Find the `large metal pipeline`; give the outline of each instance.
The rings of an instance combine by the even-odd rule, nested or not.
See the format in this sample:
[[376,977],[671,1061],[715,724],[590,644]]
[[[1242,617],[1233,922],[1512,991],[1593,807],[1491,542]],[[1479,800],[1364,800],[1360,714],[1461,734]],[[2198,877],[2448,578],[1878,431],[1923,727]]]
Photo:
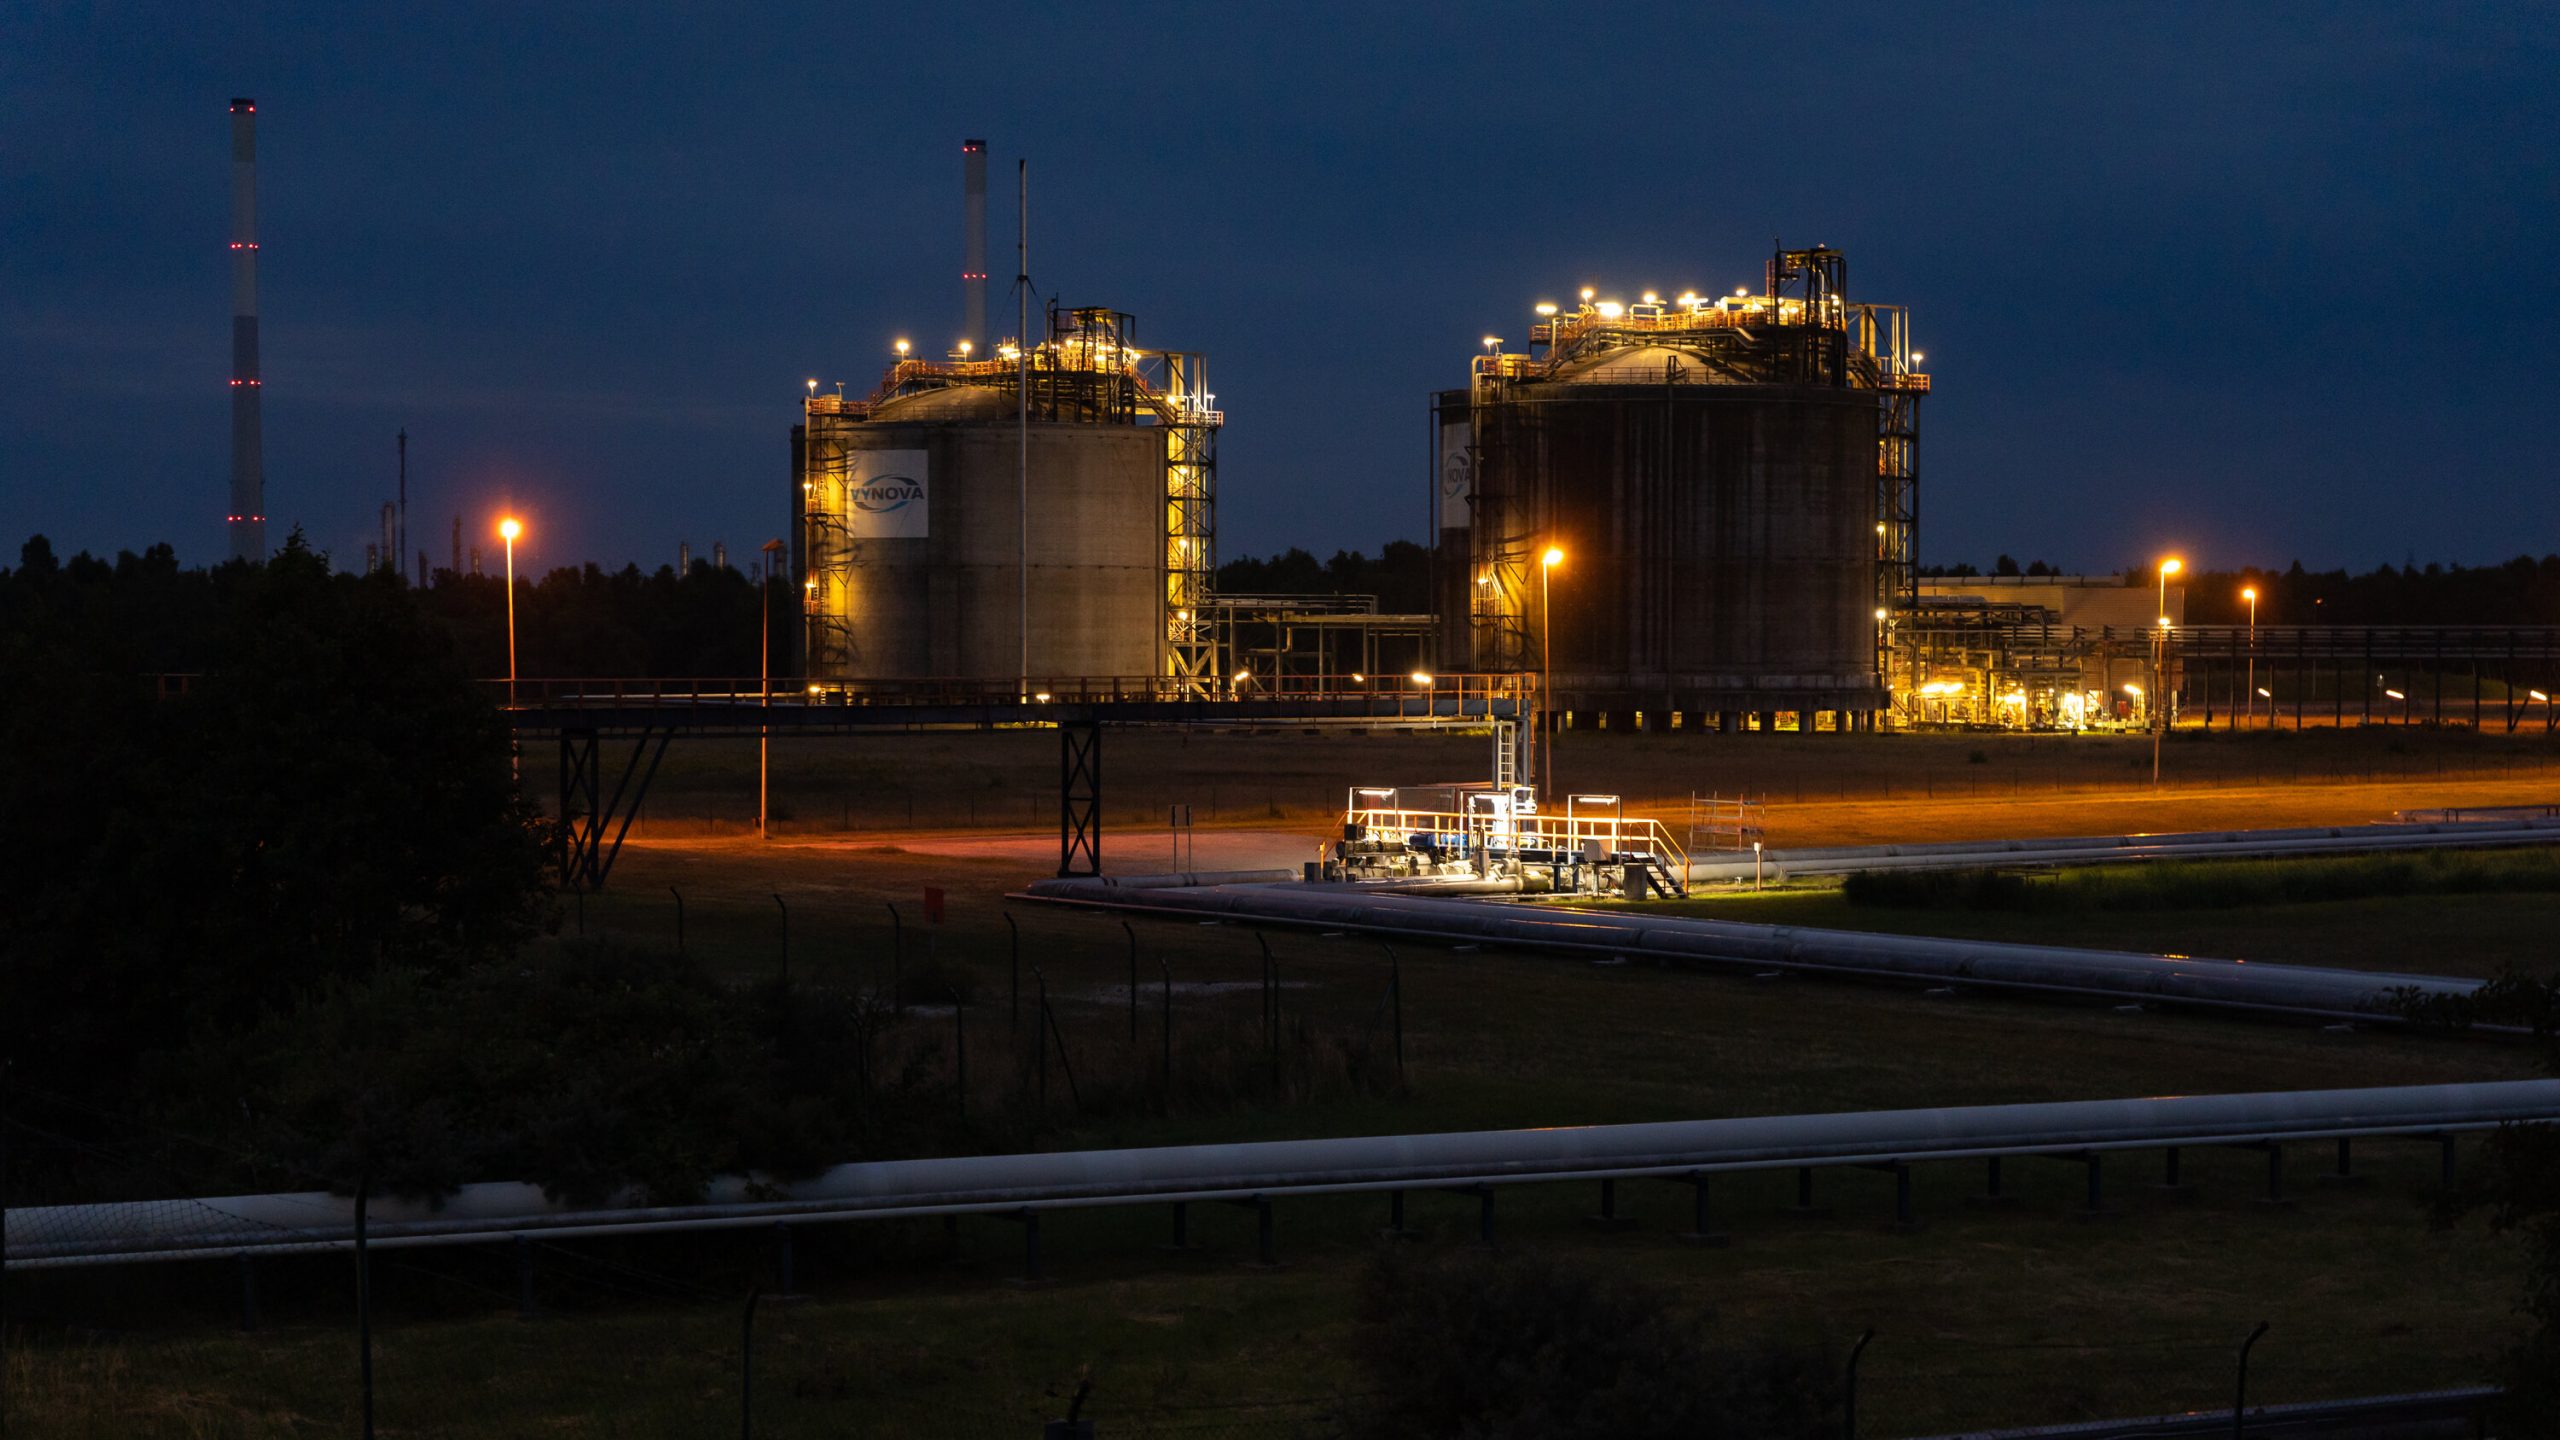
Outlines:
[[2511,818],[2481,821],[2451,821],[2127,835],[1937,842],[1856,847],[1818,847],[1693,857],[1687,872],[1691,883],[1818,875],[1901,869],[1944,869],[2026,865],[2047,866],[2186,858],[2268,858],[2428,849],[2560,844],[2560,818]]
[[1109,888],[1088,879],[1036,881],[1026,892],[1036,898],[1117,909],[1630,957],[1646,956],[1754,969],[2280,1014],[2329,1021],[2406,1025],[2408,998],[2466,996],[2482,982],[2453,977],[1770,925],[1677,916],[1429,897],[1331,885],[1239,885],[1173,889]]
[[[390,1247],[479,1242],[519,1234],[557,1237],[852,1219],[1027,1210],[1807,1167],[1862,1166],[2008,1155],[2303,1141],[2362,1136],[2433,1136],[2560,1119],[2560,1079],[2463,1084],[2080,1101],[868,1162],[838,1166],[805,1181],[775,1185],[723,1178],[698,1205],[573,1209],[554,1203],[532,1184],[471,1184],[434,1203],[378,1198],[369,1205],[368,1244]],[[342,1248],[352,1243],[353,1201],[318,1192],[12,1209],[5,1218],[6,1267],[17,1269]]]

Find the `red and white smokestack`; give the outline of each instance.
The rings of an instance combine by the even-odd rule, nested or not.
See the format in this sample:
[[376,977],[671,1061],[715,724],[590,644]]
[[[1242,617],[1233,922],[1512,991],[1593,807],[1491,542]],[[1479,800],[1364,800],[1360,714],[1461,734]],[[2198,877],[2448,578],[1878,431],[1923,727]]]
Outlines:
[[986,329],[986,175],[985,142],[981,139],[965,139],[964,144],[964,265],[962,274],[964,298],[963,338],[977,355],[988,353]]
[[255,103],[249,98],[234,98],[230,104],[233,168],[231,250],[233,277],[232,365],[230,383],[232,410],[232,467],[227,531],[230,557],[262,564],[267,557],[264,522],[256,261],[258,255],[255,167]]

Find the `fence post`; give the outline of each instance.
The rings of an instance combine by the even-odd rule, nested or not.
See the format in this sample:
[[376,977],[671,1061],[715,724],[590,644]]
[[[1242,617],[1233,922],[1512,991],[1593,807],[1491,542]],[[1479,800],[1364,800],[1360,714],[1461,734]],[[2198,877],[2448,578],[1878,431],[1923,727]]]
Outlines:
[[751,1440],[752,1432],[753,1329],[756,1307],[761,1294],[760,1288],[751,1288],[742,1319],[741,1381],[741,1440]]
[[675,918],[675,936],[677,953],[681,958],[685,953],[685,903],[680,891],[675,886],[668,886],[670,893],[674,898],[676,907]]
[[1392,948],[1382,944],[1381,948],[1386,950],[1391,965],[1390,990],[1394,1052],[1399,1084],[1404,1084],[1406,1077],[1404,1031],[1402,1021],[1400,960]]
[[903,1018],[902,976],[903,962],[903,918],[894,902],[884,902],[892,918],[893,926],[891,997],[893,1015]]
[[787,905],[777,892],[771,895],[781,913],[780,932],[780,978],[783,988],[787,990],[789,982],[789,914]]
[[1071,1401],[1064,1419],[1044,1422],[1043,1440],[1093,1440],[1095,1429],[1093,1422],[1079,1418],[1081,1409],[1092,1389],[1091,1380],[1080,1381]]
[[1019,1027],[1021,988],[1020,984],[1021,966],[1018,925],[1009,910],[1004,912],[1004,918],[1008,927],[1010,948],[1010,1006],[1009,1023],[1017,1032]]
[[1035,1054],[1037,1077],[1037,1101],[1038,1113],[1035,1117],[1035,1128],[1039,1118],[1044,1117],[1048,1103],[1047,1069],[1049,1030],[1047,1023],[1048,1007],[1044,973],[1039,966],[1033,965],[1033,974],[1035,982],[1037,1012],[1035,1016]]
[[1138,945],[1131,923],[1123,919],[1123,929],[1127,937],[1128,993],[1128,1019],[1130,1044],[1134,1047],[1139,1038],[1138,969]]
[[360,1355],[361,1432],[365,1440],[373,1440],[375,1432],[370,1313],[368,1234],[369,1175],[360,1176],[354,1210],[354,1244],[356,1268]]
[[2238,1440],[2244,1433],[2248,1362],[2251,1349],[2270,1327],[2269,1322],[2261,1320],[2240,1347],[2235,1385],[2235,1396],[2231,1434]]
[[241,1285],[241,1315],[240,1328],[244,1333],[256,1331],[258,1325],[258,1302],[254,1264],[248,1252],[244,1250],[236,1253],[235,1257]]
[[1846,1368],[1844,1399],[1843,1440],[1857,1440],[1856,1405],[1859,1364],[1864,1350],[1875,1335],[1875,1331],[1871,1327],[1863,1332],[1854,1346]]
[[1161,1090],[1164,1111],[1170,1112],[1172,1068],[1173,1001],[1172,980],[1169,961],[1160,956],[1159,961],[1162,977]]
[[953,1001],[955,1028],[955,1085],[957,1118],[964,1130],[967,1123],[968,1076],[967,1067],[965,1013],[965,1002],[955,986],[947,987]]
[[1254,934],[1263,959],[1263,976],[1265,1036],[1274,1095],[1276,1099],[1281,1089],[1282,1068],[1280,1051],[1281,1033],[1279,982],[1276,960],[1263,933],[1257,929]]

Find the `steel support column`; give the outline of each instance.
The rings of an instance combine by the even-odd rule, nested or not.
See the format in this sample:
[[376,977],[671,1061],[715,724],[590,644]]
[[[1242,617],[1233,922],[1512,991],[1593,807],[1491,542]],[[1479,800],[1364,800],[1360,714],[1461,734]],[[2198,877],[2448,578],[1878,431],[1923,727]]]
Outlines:
[[560,736],[558,862],[564,887],[575,892],[601,890],[674,731],[653,726],[642,729],[608,799],[601,788],[600,736],[593,730],[563,730]]
[[1060,854],[1058,877],[1100,876],[1102,835],[1100,729],[1094,721],[1061,722]]

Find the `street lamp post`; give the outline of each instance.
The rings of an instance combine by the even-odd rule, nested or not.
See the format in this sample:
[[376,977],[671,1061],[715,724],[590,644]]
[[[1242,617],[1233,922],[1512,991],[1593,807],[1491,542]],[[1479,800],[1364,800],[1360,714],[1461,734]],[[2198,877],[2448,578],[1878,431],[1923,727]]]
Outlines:
[[2248,606],[2247,657],[2248,692],[2245,698],[2248,720],[2254,724],[2256,689],[2254,681],[2255,637],[2258,591],[2253,587],[2244,587],[2242,595]]
[[2156,787],[2160,781],[2162,740],[2170,718],[2168,703],[2173,693],[2168,683],[2169,647],[2172,625],[2166,607],[2166,580],[2183,569],[2183,560],[2170,556],[2162,560],[2158,567],[2159,590],[2154,679],[2150,697],[2151,722],[2154,735],[2153,783]]
[[2156,786],[2160,783],[2162,745],[2167,723],[2167,711],[2162,703],[2170,693],[2167,680],[2169,625],[2164,615],[2155,631],[2155,657],[2154,678],[2151,694],[2150,720],[2154,739],[2152,782]]
[[502,518],[498,528],[505,547],[506,591],[506,609],[509,665],[508,672],[508,696],[510,707],[516,703],[517,679],[518,673],[514,599],[513,544],[523,531],[518,519],[511,517]]
[[1559,546],[1549,545],[1540,556],[1541,602],[1541,658],[1538,713],[1536,717],[1538,737],[1543,743],[1537,777],[1542,806],[1551,795],[1550,778],[1555,731],[1550,723],[1552,658],[1551,639],[1550,572],[1565,560],[1565,554]]

